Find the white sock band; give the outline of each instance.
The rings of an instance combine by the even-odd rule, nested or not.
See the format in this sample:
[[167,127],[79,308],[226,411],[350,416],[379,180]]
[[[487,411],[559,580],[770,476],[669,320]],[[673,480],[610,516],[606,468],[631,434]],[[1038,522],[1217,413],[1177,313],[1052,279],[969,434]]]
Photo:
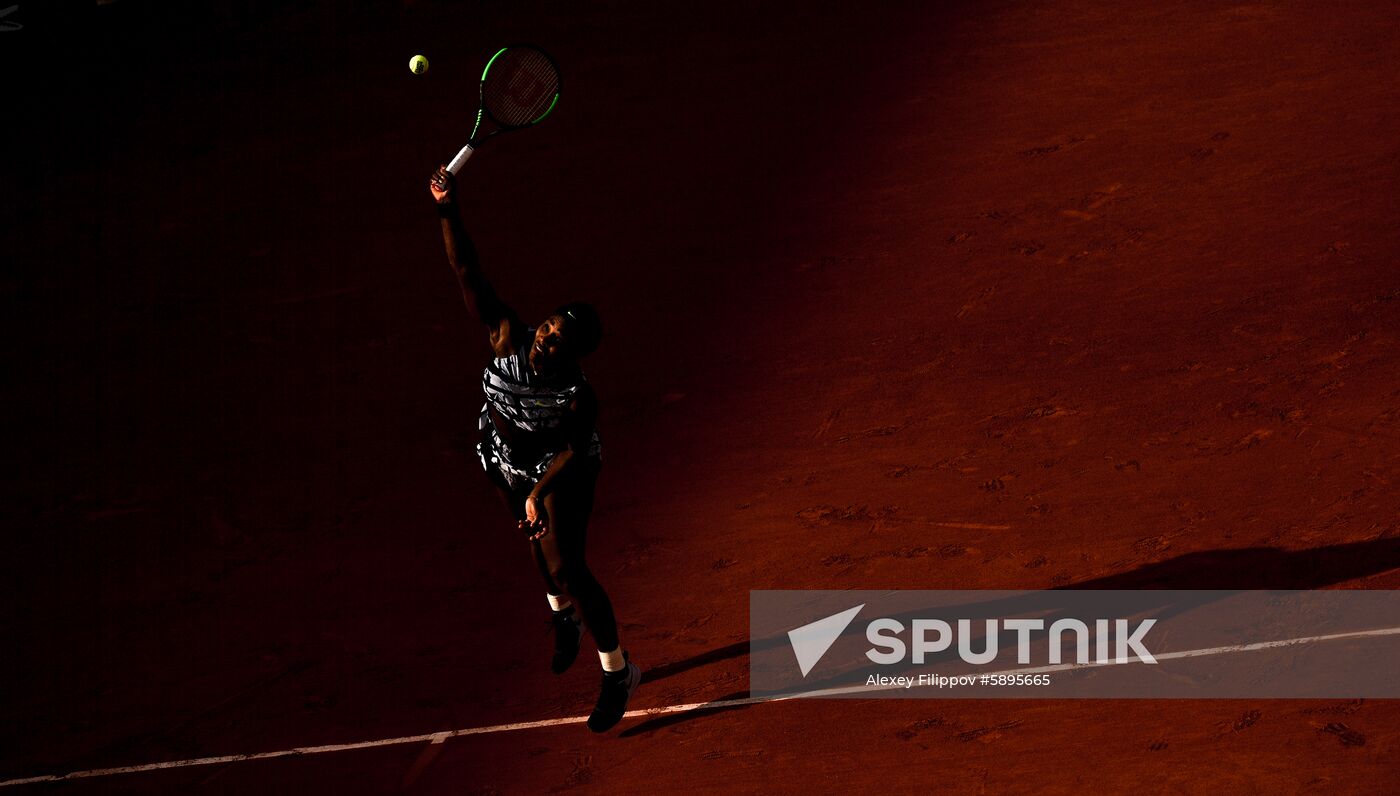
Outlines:
[[607,672],[617,672],[623,670],[626,664],[620,645],[617,649],[609,652],[599,651],[599,655],[602,667]]
[[547,597],[552,610],[557,612],[566,609],[572,605],[571,601],[566,595],[558,595],[548,594]]

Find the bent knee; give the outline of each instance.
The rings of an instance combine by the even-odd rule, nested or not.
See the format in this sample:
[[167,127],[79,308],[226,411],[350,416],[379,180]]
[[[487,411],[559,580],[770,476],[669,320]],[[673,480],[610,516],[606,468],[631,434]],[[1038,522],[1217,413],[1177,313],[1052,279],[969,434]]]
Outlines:
[[565,565],[551,564],[547,568],[548,574],[551,580],[562,589],[567,586],[569,570]]
[[588,566],[582,563],[565,563],[550,567],[551,577],[557,585],[566,590],[585,589],[591,588],[596,581]]

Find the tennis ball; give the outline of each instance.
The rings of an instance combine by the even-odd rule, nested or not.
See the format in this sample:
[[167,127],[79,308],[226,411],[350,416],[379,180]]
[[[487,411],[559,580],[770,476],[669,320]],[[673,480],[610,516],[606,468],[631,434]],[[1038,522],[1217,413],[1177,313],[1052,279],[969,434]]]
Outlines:
[[415,74],[421,74],[427,71],[429,66],[428,59],[422,55],[415,55],[410,59],[409,66],[410,70]]

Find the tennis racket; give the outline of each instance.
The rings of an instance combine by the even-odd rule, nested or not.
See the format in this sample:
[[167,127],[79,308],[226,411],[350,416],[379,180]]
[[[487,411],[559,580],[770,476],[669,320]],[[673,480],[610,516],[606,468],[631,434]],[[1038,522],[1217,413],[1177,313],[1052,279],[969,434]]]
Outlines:
[[480,79],[480,100],[474,128],[468,142],[449,163],[448,170],[455,176],[478,147],[487,140],[503,132],[521,129],[538,124],[551,113],[559,98],[560,74],[556,63],[548,54],[531,45],[515,45],[501,48],[488,62]]

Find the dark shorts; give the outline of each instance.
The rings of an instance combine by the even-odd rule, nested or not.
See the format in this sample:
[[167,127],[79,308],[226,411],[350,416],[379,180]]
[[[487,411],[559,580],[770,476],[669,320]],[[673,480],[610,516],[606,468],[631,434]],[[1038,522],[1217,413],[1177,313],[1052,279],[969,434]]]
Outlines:
[[[520,461],[519,457],[511,458],[510,451],[491,424],[482,430],[482,437],[477,446],[478,457],[489,479],[507,495],[513,512],[519,519],[524,517],[524,499],[552,464],[558,452],[550,452],[533,461]],[[601,452],[590,451],[588,459],[595,473],[601,466]]]

